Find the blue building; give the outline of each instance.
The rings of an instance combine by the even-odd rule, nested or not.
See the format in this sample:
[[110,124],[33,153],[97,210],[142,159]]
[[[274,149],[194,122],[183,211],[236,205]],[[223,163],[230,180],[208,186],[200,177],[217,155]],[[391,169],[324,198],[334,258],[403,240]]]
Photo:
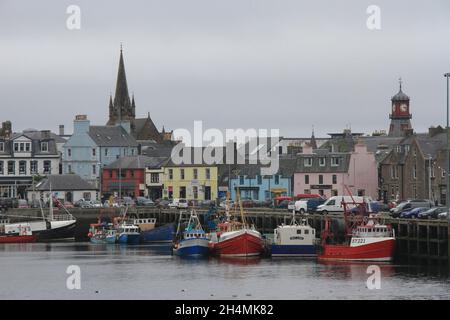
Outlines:
[[261,166],[248,164],[244,165],[237,165],[233,167],[230,174],[231,178],[229,181],[231,193],[230,194],[232,200],[236,200],[236,192],[239,187],[241,199],[249,199],[262,201],[271,199],[282,196],[293,196],[293,175],[296,164],[296,159],[291,157],[287,158],[280,158],[279,170],[276,174],[268,176],[266,175],[261,175]]
[[92,183],[99,187],[99,178],[102,167],[110,164],[123,156],[131,156],[138,155],[138,144],[130,133],[130,122],[122,122],[118,125],[106,126],[91,126],[89,121],[85,115],[77,115],[74,121],[74,130],[73,134],[64,145],[62,158],[63,174],[68,174],[73,173]]

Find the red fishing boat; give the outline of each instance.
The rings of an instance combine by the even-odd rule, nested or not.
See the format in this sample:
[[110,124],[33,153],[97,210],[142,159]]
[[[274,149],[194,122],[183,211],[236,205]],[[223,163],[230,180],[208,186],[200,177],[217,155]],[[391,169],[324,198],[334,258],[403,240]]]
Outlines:
[[226,221],[218,225],[218,230],[211,234],[210,247],[212,253],[220,256],[237,257],[241,257],[258,256],[262,253],[264,248],[261,234],[255,229],[254,225],[248,225],[246,221],[241,202],[239,198],[239,189],[237,192],[240,206],[241,222],[231,219],[228,210],[228,206],[226,206]]
[[25,224],[13,225],[14,226],[4,225],[3,228],[4,228],[3,233],[0,234],[0,243],[32,243],[37,241],[37,236],[32,234],[31,226],[27,223],[23,223]]
[[326,242],[333,239],[330,229],[331,219],[325,220],[325,228],[322,234],[322,254],[318,256],[320,260],[335,260],[358,261],[393,261],[395,245],[395,233],[391,226],[381,223],[378,215],[374,214],[366,215],[367,209],[367,203],[359,203],[353,202],[352,205],[358,206],[349,211],[346,203],[343,203],[344,209],[344,216],[346,227],[346,242],[343,244],[330,244]]

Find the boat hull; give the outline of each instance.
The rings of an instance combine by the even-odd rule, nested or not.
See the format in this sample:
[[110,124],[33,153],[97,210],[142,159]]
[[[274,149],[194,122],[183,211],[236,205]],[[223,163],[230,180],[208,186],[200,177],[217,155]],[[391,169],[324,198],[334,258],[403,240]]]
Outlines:
[[6,236],[0,236],[0,243],[33,243],[37,241],[37,236],[35,235],[30,235],[18,236],[20,235],[14,236],[8,236],[4,235]]
[[140,243],[140,235],[138,234],[120,234],[117,240],[118,243],[121,244],[125,244],[136,245]]
[[38,236],[39,241],[54,240],[67,240],[75,238],[75,234],[76,220],[70,220],[66,221],[50,221],[51,227],[44,230],[39,230],[33,231],[33,235],[34,234]]
[[240,231],[236,231],[236,235],[228,238],[211,244],[212,249],[214,253],[220,256],[238,257],[257,256],[261,255],[264,248],[262,239],[258,233],[247,230],[242,230]]
[[323,245],[323,253],[318,258],[321,260],[335,260],[358,261],[392,261],[394,256],[395,243],[395,239],[391,238],[357,246],[341,245]]
[[142,232],[141,233],[141,242],[146,243],[170,242],[174,241],[173,240],[174,228],[174,224],[168,224],[153,229]]
[[271,244],[271,256],[274,257],[310,257],[317,256],[316,246],[312,245],[277,245],[273,244],[272,246]]
[[101,237],[101,238],[93,236],[93,237],[90,238],[90,242],[96,244],[113,244],[116,242],[116,238],[115,236]]
[[182,240],[173,251],[175,255],[176,254],[182,256],[203,256],[208,254],[209,252],[209,240],[205,238],[199,238],[195,239],[190,239]]

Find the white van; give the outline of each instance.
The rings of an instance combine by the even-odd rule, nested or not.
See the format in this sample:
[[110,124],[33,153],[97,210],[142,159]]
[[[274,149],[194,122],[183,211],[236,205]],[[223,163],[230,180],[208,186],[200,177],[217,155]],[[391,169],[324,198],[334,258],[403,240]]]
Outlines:
[[371,197],[361,196],[333,196],[326,200],[323,204],[318,206],[316,210],[317,213],[327,214],[328,213],[344,213],[344,208],[341,202],[346,202],[348,205],[348,209],[351,209],[356,206],[352,204],[354,200],[357,204],[364,202],[368,203],[368,202],[372,201]]

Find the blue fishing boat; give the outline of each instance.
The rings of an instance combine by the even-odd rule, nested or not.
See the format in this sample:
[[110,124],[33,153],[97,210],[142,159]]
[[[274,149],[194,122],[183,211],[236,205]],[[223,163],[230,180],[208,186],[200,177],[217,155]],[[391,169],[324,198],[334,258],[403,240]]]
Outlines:
[[272,257],[311,257],[317,255],[317,241],[315,237],[315,229],[309,226],[306,219],[302,219],[300,223],[297,223],[295,216],[295,212],[293,212],[292,220],[290,225],[281,225],[274,229],[274,239],[270,249]]
[[153,229],[141,232],[141,242],[146,243],[159,243],[166,242],[170,243],[173,241],[173,237],[175,232],[174,224],[170,223],[162,226],[157,227]]
[[91,224],[90,227],[88,235],[89,239],[90,237],[90,242],[96,244],[113,244],[117,241],[116,240],[117,231],[113,228],[113,224],[102,222],[104,223]]
[[140,234],[139,227],[133,224],[124,223],[119,226],[119,227],[117,231],[117,242],[120,244],[127,244],[136,245],[140,243]]
[[177,240],[174,242],[173,253],[182,256],[203,256],[209,254],[209,240],[206,235],[202,227],[198,217],[194,210],[192,210],[186,227],[181,233],[182,215],[184,213],[180,213],[179,226],[177,232]]

